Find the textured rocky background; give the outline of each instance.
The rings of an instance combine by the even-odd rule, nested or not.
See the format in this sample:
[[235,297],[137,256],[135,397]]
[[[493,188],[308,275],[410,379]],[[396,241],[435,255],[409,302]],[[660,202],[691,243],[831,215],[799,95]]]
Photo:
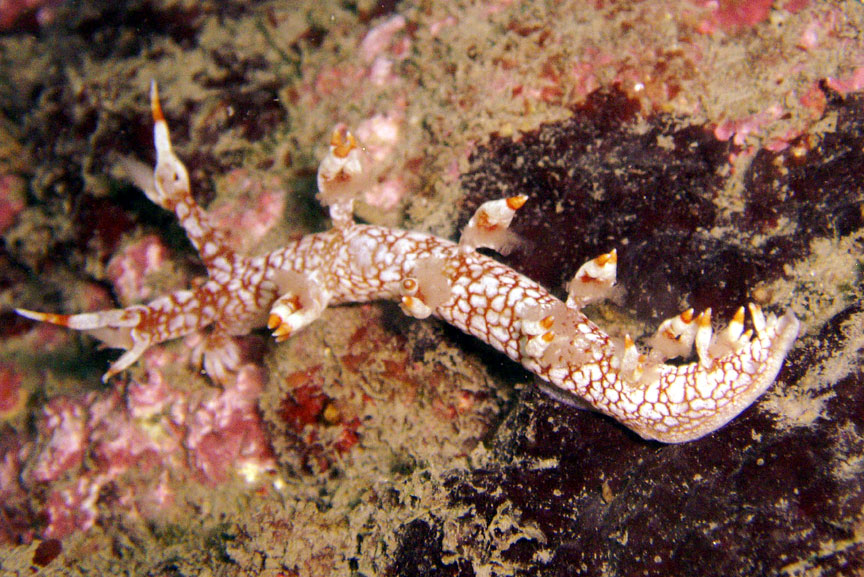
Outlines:
[[[742,2],[261,2],[0,0],[0,573],[182,575],[848,575],[864,572],[864,399],[860,351],[864,343],[861,254],[864,153],[864,9],[860,2],[819,3],[805,0]],[[123,180],[120,155],[153,161],[147,91],[156,78],[178,152],[190,168],[196,195],[241,250],[259,253],[328,224],[314,200],[314,174],[331,128],[339,121],[355,128],[374,163],[376,176],[358,212],[364,220],[456,236],[476,206],[488,199],[523,192],[531,197],[513,224],[524,243],[504,260],[557,292],[583,261],[617,247],[620,292],[590,315],[613,334],[651,334],[661,319],[688,307],[710,307],[721,321],[748,300],[777,312],[791,308],[803,321],[802,335],[771,391],[730,425],[705,439],[674,447],[645,442],[606,418],[563,405],[538,389],[531,375],[485,346],[438,322],[409,320],[391,303],[329,309],[320,321],[280,346],[258,333],[245,341],[247,364],[233,385],[218,388],[190,366],[190,340],[158,346],[127,374],[104,386],[98,379],[114,354],[77,335],[21,320],[11,306],[66,312],[125,306],[188,284],[203,271],[176,222]]]

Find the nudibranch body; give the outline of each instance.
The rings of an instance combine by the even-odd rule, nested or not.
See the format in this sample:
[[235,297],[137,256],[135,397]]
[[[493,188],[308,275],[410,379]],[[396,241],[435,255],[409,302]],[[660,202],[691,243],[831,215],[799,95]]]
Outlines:
[[[228,379],[240,360],[233,338],[265,325],[282,341],[318,318],[327,306],[384,299],[396,299],[405,313],[421,319],[433,315],[484,341],[550,383],[581,398],[598,411],[610,415],[645,438],[674,443],[696,439],[718,429],[755,401],[773,382],[799,331],[799,322],[792,313],[765,316],[758,306],[749,305],[753,329],[745,331],[743,307],[723,331],[713,334],[710,309],[696,316],[691,309],[663,322],[651,342],[651,352],[643,355],[628,335],[619,342],[602,331],[581,312],[585,305],[606,297],[615,282],[617,259],[615,250],[590,260],[576,272],[564,303],[535,282],[476,250],[483,247],[504,251],[513,243],[508,227],[516,212],[529,199],[522,195],[484,203],[468,223],[458,244],[429,234],[354,223],[353,200],[364,187],[363,157],[352,134],[337,129],[318,171],[319,200],[329,208],[334,228],[304,237],[268,254],[252,258],[233,252],[192,197],[186,168],[174,153],[154,83],[151,94],[157,162],[153,174],[134,168],[137,183],[154,203],[175,213],[208,270],[208,280],[195,289],[178,291],[143,305],[99,312],[63,315],[17,310],[26,317],[84,331],[125,352],[108,370],[105,380],[130,366],[151,345],[210,328],[201,350],[205,370],[216,380]],[[689,355],[695,346],[698,360],[687,364],[666,364],[668,358]]]

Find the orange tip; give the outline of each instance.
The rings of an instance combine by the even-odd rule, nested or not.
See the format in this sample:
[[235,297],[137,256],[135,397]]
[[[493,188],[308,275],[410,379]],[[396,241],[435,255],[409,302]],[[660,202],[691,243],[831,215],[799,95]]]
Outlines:
[[507,206],[512,210],[517,210],[523,206],[527,201],[528,197],[525,195],[516,195],[518,196],[509,197],[506,201]]
[[353,149],[357,148],[357,143],[355,138],[351,132],[343,128],[337,128],[332,132],[330,144],[333,148],[333,154],[338,158],[345,158]]
[[607,263],[612,264],[617,264],[617,252],[614,248],[611,252],[603,254],[595,258],[595,262],[600,266],[605,266]]
[[155,80],[151,82],[151,109],[153,118],[155,123],[162,122],[165,120],[159,99],[158,86]]

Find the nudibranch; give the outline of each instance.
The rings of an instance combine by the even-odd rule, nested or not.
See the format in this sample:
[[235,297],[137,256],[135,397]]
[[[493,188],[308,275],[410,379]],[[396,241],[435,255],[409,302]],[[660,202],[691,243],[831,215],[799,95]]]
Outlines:
[[[280,342],[320,317],[326,306],[395,298],[405,313],[419,319],[435,316],[486,342],[540,377],[615,419],[647,439],[676,443],[697,439],[723,426],[755,401],[772,384],[799,331],[799,322],[791,312],[778,318],[750,304],[751,329],[744,331],[745,313],[741,307],[725,329],[713,333],[710,309],[696,315],[691,309],[662,322],[644,354],[629,336],[614,340],[583,314],[584,306],[607,297],[616,279],[617,255],[614,250],[584,263],[570,282],[565,303],[537,283],[476,250],[481,247],[502,251],[513,243],[508,228],[516,212],[529,198],[523,195],[487,202],[479,207],[456,243],[428,234],[354,223],[353,202],[365,185],[362,151],[350,131],[337,129],[318,171],[319,200],[330,209],[332,229],[309,235],[262,256],[248,257],[231,250],[191,195],[188,171],[173,151],[155,82],[150,89],[157,159],[154,171],[129,162],[133,179],[152,202],[175,213],[207,269],[208,279],[193,290],[181,290],[142,305],[106,311],[67,315],[18,310],[25,317],[83,331],[103,341],[108,347],[126,349],[103,376],[105,381],[133,364],[149,346],[209,328],[200,352],[206,372],[217,381],[227,379],[238,368],[239,354],[234,338],[266,325]],[[689,356],[695,347],[696,361],[670,365],[668,358]]]

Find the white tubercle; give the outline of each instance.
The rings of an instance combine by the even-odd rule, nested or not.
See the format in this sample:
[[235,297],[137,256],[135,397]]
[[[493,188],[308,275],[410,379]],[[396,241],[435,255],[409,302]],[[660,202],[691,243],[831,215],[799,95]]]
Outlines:
[[343,127],[337,127],[332,134],[328,153],[320,163],[317,175],[318,193],[317,198],[324,206],[328,206],[335,226],[343,226],[353,223],[353,202],[361,192],[365,185],[363,155],[352,133]]
[[463,230],[460,240],[460,245],[463,249],[468,251],[480,248],[489,248],[503,254],[507,254],[517,240],[516,236],[510,233],[508,229],[517,210],[523,206],[527,200],[527,196],[522,195],[485,202],[477,209]]
[[580,267],[568,286],[568,293],[567,306],[574,308],[581,308],[591,303],[607,298],[616,281],[617,271],[617,252],[614,248],[611,252],[599,256],[587,262]]
[[662,361],[671,358],[688,356],[691,352],[696,333],[696,326],[694,322],[693,308],[691,308],[662,322],[654,336],[648,341],[652,348],[649,358],[653,360]]

